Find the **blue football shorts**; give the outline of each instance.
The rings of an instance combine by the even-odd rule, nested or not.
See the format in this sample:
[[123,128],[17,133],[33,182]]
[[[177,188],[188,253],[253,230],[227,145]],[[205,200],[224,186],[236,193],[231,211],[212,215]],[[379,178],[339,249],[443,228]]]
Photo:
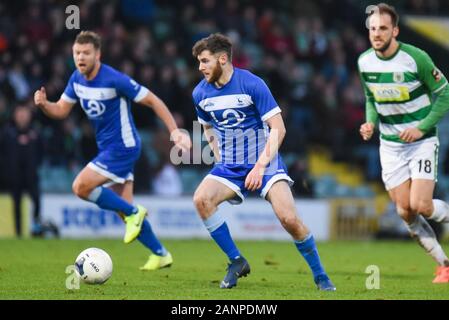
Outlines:
[[[213,179],[222,183],[231,189],[236,193],[236,197],[227,201],[234,205],[241,204],[250,191],[245,188],[245,179],[254,166],[255,165],[228,165],[220,163],[217,163],[205,178],[209,179]],[[278,156],[267,168],[264,175],[261,188],[256,191],[265,199],[268,192],[274,183],[281,180],[286,181],[291,187],[294,182],[288,175],[287,169],[280,156]]]
[[102,150],[87,166],[101,175],[107,177],[114,183],[124,184],[127,181],[134,181],[134,168],[135,162],[140,158],[141,148],[131,148],[128,150]]

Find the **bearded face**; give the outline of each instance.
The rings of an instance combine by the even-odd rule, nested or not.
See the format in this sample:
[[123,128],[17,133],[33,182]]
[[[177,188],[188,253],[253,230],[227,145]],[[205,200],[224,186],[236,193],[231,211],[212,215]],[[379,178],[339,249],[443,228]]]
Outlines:
[[383,53],[389,49],[393,40],[398,34],[398,28],[393,25],[391,16],[387,14],[373,14],[369,20],[369,38],[373,49],[378,52]]
[[75,64],[79,72],[85,76],[89,75],[94,71],[96,63],[99,59],[99,55],[100,55],[99,51],[94,48],[93,44],[89,43],[81,44],[76,42],[73,47],[73,55]]
[[208,83],[213,83],[219,80],[223,73],[223,69],[219,61],[218,56],[213,54],[208,50],[204,50],[198,56],[199,66],[199,70],[203,75]]

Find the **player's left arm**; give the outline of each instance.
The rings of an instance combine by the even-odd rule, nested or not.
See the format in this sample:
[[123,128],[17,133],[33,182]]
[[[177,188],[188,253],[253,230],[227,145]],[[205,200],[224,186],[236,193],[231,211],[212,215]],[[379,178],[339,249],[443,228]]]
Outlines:
[[447,79],[444,75],[434,64],[430,57],[423,51],[421,51],[417,58],[418,62],[418,72],[420,79],[432,94],[436,96],[429,114],[423,119],[420,122],[416,128],[409,128],[400,133],[399,137],[406,142],[413,142],[423,137],[428,132],[437,125],[449,109],[449,88]]
[[282,117],[280,113],[279,113],[266,120],[267,125],[270,127],[269,137],[268,138],[267,143],[262,153],[259,157],[257,163],[256,161],[256,166],[259,166],[261,168],[266,168],[273,159],[278,153],[280,146],[281,146],[286,134],[286,130],[284,122]]
[[203,126],[204,134],[209,145],[214,155],[215,161],[219,162],[221,158],[219,150],[218,141],[218,139],[216,135],[213,130],[213,126],[209,124],[204,124]]
[[267,142],[263,151],[260,155],[254,167],[247,176],[245,182],[245,186],[248,190],[253,191],[259,189],[262,185],[262,181],[266,168],[277,154],[280,147],[284,139],[286,134],[286,130],[283,119],[280,113],[279,113],[266,120],[267,124],[270,128],[269,138],[268,136]]
[[184,151],[187,151],[191,146],[191,141],[187,132],[178,128],[176,123],[170,111],[163,101],[148,89],[146,87],[142,86],[125,74],[117,73],[115,79],[115,83],[120,94],[127,97],[135,102],[153,109],[156,114],[164,123],[170,133],[170,138],[175,144],[178,147]]
[[263,178],[266,168],[270,163],[272,159],[276,156],[284,138],[286,133],[284,122],[281,115],[281,110],[278,105],[265,82],[261,79],[256,77],[249,88],[249,92],[258,111],[261,116],[261,120],[265,122],[270,128],[270,132],[264,149],[253,168],[247,176],[245,182],[245,187],[251,191],[255,191],[261,187]]
[[191,147],[191,143],[190,136],[185,131],[178,128],[176,123],[171,113],[165,103],[156,95],[149,90],[148,90],[147,94],[138,103],[151,108],[156,114],[163,122],[167,128],[170,133],[171,139],[176,145],[184,151],[188,151]]

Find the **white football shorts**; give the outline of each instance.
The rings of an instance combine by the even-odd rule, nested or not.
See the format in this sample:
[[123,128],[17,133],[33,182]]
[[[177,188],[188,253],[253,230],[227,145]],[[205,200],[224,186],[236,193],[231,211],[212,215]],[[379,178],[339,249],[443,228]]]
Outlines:
[[380,148],[380,159],[382,170],[382,177],[386,190],[390,190],[400,185],[409,179],[416,180],[414,179],[437,180],[437,173],[438,155],[439,141],[437,137],[432,137],[424,140],[406,144],[392,142],[381,139]]

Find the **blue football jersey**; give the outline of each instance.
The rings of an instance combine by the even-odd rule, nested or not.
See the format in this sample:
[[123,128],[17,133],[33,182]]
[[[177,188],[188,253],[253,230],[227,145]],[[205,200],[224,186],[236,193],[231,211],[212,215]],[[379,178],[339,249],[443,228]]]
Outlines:
[[131,111],[131,100],[137,102],[143,99],[148,93],[148,89],[142,86],[126,75],[105,64],[102,63],[98,73],[94,79],[88,80],[77,70],[74,71],[61,97],[65,101],[72,103],[80,102],[80,104],[94,128],[98,147],[100,151],[107,150],[128,150],[131,148],[140,148],[140,138],[137,132],[133,119]]
[[269,132],[269,128],[264,121],[281,112],[281,110],[264,81],[260,78],[246,70],[235,68],[233,74],[229,82],[222,87],[218,88],[204,79],[197,85],[193,92],[193,99],[198,119],[201,124],[208,124],[212,126],[218,141],[221,159],[221,163],[229,165],[254,165],[265,146]]

